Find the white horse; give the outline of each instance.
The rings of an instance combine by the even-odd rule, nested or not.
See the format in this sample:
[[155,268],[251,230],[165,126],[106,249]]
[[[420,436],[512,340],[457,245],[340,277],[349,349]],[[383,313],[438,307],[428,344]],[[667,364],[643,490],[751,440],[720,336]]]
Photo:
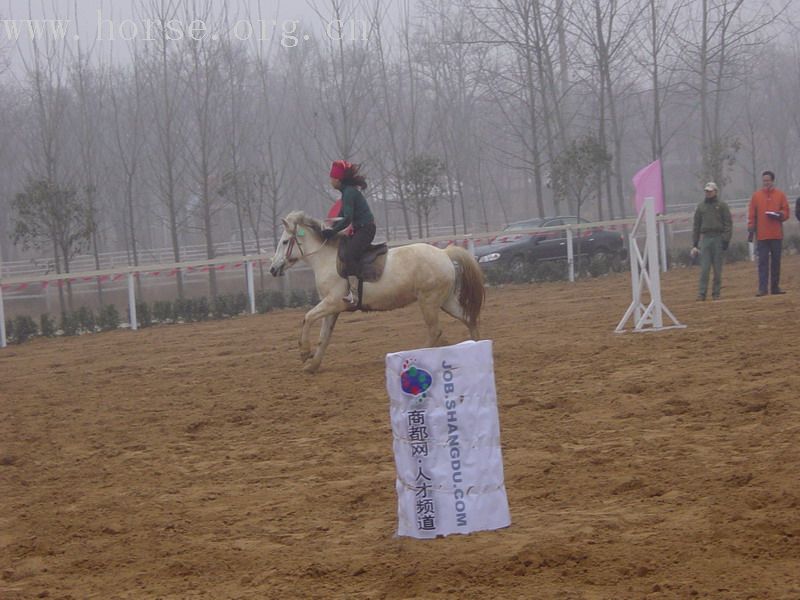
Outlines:
[[[443,250],[427,244],[418,243],[390,249],[387,256],[383,274],[377,282],[363,284],[362,310],[383,311],[404,307],[415,301],[419,302],[429,333],[428,346],[446,345],[438,319],[440,309],[460,320],[469,328],[471,338],[477,340],[479,336],[477,324],[485,293],[483,274],[474,258],[463,248],[451,246]],[[337,272],[338,236],[326,241],[321,237],[322,223],[298,211],[293,211],[283,221],[284,230],[272,260],[270,272],[277,277],[300,260],[306,261],[313,269],[320,302],[305,315],[299,342],[300,353],[306,371],[315,372],[320,366],[333,329],[340,313],[354,309],[342,298],[347,294],[348,284]],[[323,318],[318,346],[315,352],[311,352],[309,334],[311,325]]]

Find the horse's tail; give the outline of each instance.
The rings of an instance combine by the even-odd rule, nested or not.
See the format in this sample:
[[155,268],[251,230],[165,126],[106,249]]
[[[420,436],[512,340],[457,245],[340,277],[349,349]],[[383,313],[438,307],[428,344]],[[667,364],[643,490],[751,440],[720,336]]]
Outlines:
[[450,259],[458,263],[461,269],[456,272],[460,275],[460,281],[457,282],[459,291],[458,301],[466,317],[469,324],[473,327],[477,326],[479,316],[485,296],[484,279],[483,273],[474,257],[462,247],[450,245],[445,250]]

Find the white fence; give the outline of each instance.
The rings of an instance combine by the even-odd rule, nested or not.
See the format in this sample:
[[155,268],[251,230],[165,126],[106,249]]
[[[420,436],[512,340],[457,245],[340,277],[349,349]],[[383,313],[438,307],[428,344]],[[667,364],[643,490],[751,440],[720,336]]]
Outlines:
[[[63,286],[66,281],[78,286],[96,286],[100,283],[126,281],[128,290],[128,303],[131,316],[131,325],[135,330],[135,277],[156,276],[174,277],[179,273],[205,273],[211,270],[233,270],[244,268],[250,302],[251,311],[255,311],[253,267],[270,259],[265,255],[229,255],[211,259],[200,257],[182,262],[156,262],[134,266],[113,263],[128,258],[125,253],[105,254],[107,266],[98,270],[94,269],[94,257],[83,257],[79,260],[73,261],[73,265],[85,265],[87,260],[91,261],[87,269],[65,274],[56,274],[40,266],[26,273],[17,263],[12,263],[16,271],[8,270],[9,263],[0,266],[0,341],[5,347],[4,293],[8,299],[27,300],[47,294],[48,287],[52,284]],[[516,231],[512,233],[504,231],[453,236],[445,235],[422,239],[389,242],[389,246],[400,246],[420,242],[443,247],[453,244],[461,245],[474,251],[474,247],[497,241],[512,241],[522,236],[543,232],[565,231],[569,242],[575,233],[588,228],[598,228],[622,231],[635,223],[635,219],[619,220]],[[673,232],[691,230],[692,212],[659,217],[659,221],[670,226]],[[574,260],[571,242],[567,246],[570,281],[574,281]],[[734,209],[733,214],[735,223],[746,220],[746,209]],[[192,256],[205,246],[184,248],[186,255]],[[273,245],[271,240],[264,240],[261,246],[271,252]],[[172,255],[170,250],[150,251],[149,256],[160,256],[162,252]],[[254,241],[249,241],[246,247],[254,252],[256,245]],[[232,243],[240,250],[240,243]]]

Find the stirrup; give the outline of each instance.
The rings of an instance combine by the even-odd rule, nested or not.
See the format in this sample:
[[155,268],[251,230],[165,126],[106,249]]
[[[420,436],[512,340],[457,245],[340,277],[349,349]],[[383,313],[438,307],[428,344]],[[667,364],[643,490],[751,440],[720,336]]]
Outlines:
[[352,290],[348,290],[348,295],[342,298],[343,300],[344,301],[352,306],[356,305],[358,301],[356,297],[354,295]]

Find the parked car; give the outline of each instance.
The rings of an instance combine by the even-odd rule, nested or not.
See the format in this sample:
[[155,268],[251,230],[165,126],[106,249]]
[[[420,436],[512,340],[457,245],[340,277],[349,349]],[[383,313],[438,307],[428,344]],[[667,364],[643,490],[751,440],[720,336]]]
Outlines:
[[[536,261],[567,259],[567,232],[563,229],[551,232],[532,232],[528,230],[569,225],[590,224],[588,220],[572,216],[558,216],[549,218],[538,218],[512,223],[503,229],[504,233],[494,239],[491,244],[476,248],[477,260],[484,270],[495,269],[506,269],[513,273],[520,273]],[[592,257],[604,257],[610,260],[624,259],[627,255],[624,238],[621,233],[596,227],[587,227],[573,232],[573,251],[577,257],[579,238],[581,255]]]

